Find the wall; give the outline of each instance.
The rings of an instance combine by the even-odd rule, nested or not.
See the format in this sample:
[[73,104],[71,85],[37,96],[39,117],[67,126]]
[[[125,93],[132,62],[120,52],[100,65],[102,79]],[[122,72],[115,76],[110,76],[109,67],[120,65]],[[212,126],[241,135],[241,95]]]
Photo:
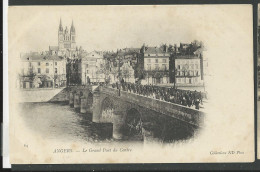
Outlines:
[[20,95],[18,96],[19,98],[19,102],[46,102],[63,101],[68,101],[67,90],[66,88],[54,88],[56,89],[48,88],[42,88],[40,89],[38,88],[36,89],[20,90]]

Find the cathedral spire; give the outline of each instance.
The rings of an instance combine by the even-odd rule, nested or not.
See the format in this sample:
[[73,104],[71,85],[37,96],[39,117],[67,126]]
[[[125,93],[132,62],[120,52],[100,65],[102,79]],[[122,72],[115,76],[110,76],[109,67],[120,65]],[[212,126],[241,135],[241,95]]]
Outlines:
[[70,32],[75,32],[75,28],[73,23],[73,19],[72,22]]
[[62,22],[61,18],[60,18],[59,31],[63,31]]

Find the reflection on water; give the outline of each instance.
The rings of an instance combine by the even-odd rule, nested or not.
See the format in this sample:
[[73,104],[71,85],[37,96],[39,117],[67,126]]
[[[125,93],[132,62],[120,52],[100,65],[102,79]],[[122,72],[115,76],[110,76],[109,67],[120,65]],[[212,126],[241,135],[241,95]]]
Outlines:
[[75,141],[88,142],[92,142],[103,141],[110,142],[113,140],[109,138],[102,138],[103,134],[99,134],[103,131],[106,130],[105,126],[101,127],[97,125],[94,125],[91,121],[91,114],[82,114],[75,112],[74,108],[70,108],[67,104],[47,103],[24,103],[19,105],[22,110],[20,113],[25,121],[27,126],[32,130],[40,134],[47,139],[57,139],[67,141],[71,140]]
[[[40,135],[46,139],[50,139],[62,141],[67,142],[74,141],[86,143],[87,142],[101,143],[120,142],[136,142],[140,143],[143,142],[143,134],[140,127],[137,133],[133,134],[129,133],[131,130],[127,132],[125,131],[126,135],[125,135],[123,140],[114,140],[112,137],[112,133],[113,127],[112,123],[101,124],[93,123],[92,120],[92,114],[82,114],[77,112],[66,103],[21,103],[20,106],[21,110],[20,114],[25,121],[25,125],[29,127],[33,131]],[[180,125],[180,121],[176,120],[175,121],[165,120],[152,119],[153,121],[157,121],[158,125],[155,129],[153,137],[158,139],[159,138],[165,142],[174,142],[180,140],[184,140],[188,139],[192,137],[194,133],[194,128],[186,125],[184,127]],[[134,120],[129,119],[128,122],[129,125],[134,124],[135,119],[140,119],[135,117]],[[112,111],[105,111],[108,115],[112,114]],[[153,117],[149,115],[149,119]]]

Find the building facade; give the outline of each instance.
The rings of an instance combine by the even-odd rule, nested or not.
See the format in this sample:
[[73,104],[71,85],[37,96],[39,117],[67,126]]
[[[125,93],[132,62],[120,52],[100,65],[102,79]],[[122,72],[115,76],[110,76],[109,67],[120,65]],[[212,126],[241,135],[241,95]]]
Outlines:
[[81,61],[81,76],[82,84],[84,85],[92,83],[101,83],[105,82],[105,61],[103,57],[103,53],[102,52],[92,51],[94,52],[87,53],[83,53],[80,55]]
[[165,84],[169,83],[169,60],[170,54],[167,50],[167,46],[163,47],[145,47],[145,45],[142,49],[143,53],[144,66],[145,76],[144,76],[146,84]]
[[177,56],[177,58],[175,60],[175,70],[176,74],[175,76],[176,84],[177,86],[194,85],[199,85],[202,83],[201,74],[200,58],[198,56],[192,55],[194,56]]
[[130,61],[128,61],[124,63],[123,64],[120,68],[120,71],[121,75],[125,82],[128,82],[135,83],[135,78],[133,66],[132,66]]
[[18,87],[21,88],[36,88],[57,87],[65,87],[66,85],[66,61],[63,57],[56,55],[52,55],[45,53],[40,53],[37,52],[33,53],[29,53],[21,54],[21,70],[19,76],[19,80]]

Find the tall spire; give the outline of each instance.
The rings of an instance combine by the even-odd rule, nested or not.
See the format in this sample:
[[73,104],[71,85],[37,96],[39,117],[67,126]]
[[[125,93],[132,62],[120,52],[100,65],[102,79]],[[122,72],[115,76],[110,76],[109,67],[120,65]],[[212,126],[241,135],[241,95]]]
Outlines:
[[75,32],[75,28],[73,23],[73,19],[72,22],[70,32]]
[[63,31],[62,22],[61,18],[60,18],[59,31]]

